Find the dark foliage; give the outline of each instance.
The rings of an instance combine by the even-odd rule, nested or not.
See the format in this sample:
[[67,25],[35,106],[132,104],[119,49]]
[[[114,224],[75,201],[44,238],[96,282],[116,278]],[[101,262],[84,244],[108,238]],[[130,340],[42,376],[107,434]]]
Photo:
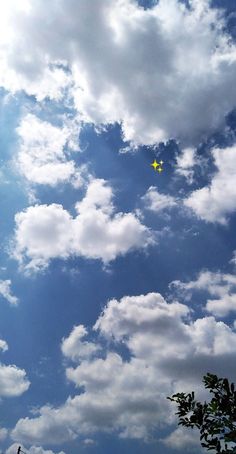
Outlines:
[[[215,450],[216,453],[226,454],[230,453],[236,454],[236,393],[234,384],[229,384],[228,379],[224,378],[219,378],[215,375],[208,373],[203,378],[204,386],[214,395],[209,403],[202,403],[195,400],[194,396],[194,392],[188,394],[184,393],[179,393],[175,394],[171,397],[166,397],[170,400],[178,403],[178,409],[177,414],[179,418],[178,424],[191,428],[195,427],[199,429],[201,445],[208,450]],[[226,444],[230,442],[230,447]]]

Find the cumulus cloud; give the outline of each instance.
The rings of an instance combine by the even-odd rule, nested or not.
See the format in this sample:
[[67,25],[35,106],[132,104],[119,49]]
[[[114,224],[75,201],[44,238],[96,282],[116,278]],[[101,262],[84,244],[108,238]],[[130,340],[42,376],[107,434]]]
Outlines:
[[142,329],[155,330],[157,327],[156,323],[158,323],[161,317],[165,318],[171,315],[178,317],[185,316],[189,313],[189,309],[185,305],[175,302],[170,305],[166,304],[164,299],[160,294],[150,293],[151,294],[132,297],[124,297],[119,302],[114,299],[109,302],[103,314],[98,319],[95,325],[95,329],[99,329],[105,336],[112,336],[116,339],[120,340],[127,335],[131,335],[133,331],[142,330]]
[[115,259],[118,255],[122,255],[135,248],[145,248],[153,241],[149,231],[133,213],[114,213],[114,207],[112,203],[113,192],[104,180],[95,179],[89,184],[85,197],[76,204],[77,216],[73,218],[61,205],[56,204],[31,206],[24,211],[16,214],[15,219],[16,224],[14,256],[29,269],[36,269],[47,266],[50,260],[57,257],[64,258],[74,255],[95,259],[101,259],[105,263]]
[[[70,78],[61,65],[51,64],[50,59],[47,54],[34,43],[32,34],[27,37],[25,33],[19,32],[22,25],[22,19],[29,17],[31,8],[31,2],[27,0],[23,0],[20,3],[15,0],[11,0],[13,2],[1,4],[1,15],[0,24],[2,32],[0,43],[1,81],[1,86],[14,93],[20,90],[24,90],[27,94],[35,96],[38,102],[46,98],[60,100],[63,96],[65,90],[70,82]],[[18,44],[24,52],[20,55],[17,50]]]
[[190,297],[194,291],[205,291],[211,296],[210,300],[208,297],[205,308],[207,311],[213,314],[217,317],[224,317],[228,315],[232,312],[236,312],[236,277],[235,275],[218,272],[201,271],[196,280],[190,281],[185,283],[180,281],[172,281],[171,286],[178,290],[183,296]]
[[236,145],[223,149],[213,149],[212,154],[217,170],[213,177],[209,186],[193,191],[188,198],[184,202],[187,207],[191,208],[198,217],[208,222],[212,222],[219,223],[224,225],[227,224],[230,214],[236,211],[236,188],[235,184],[236,174],[235,164],[236,154]]
[[102,348],[100,346],[94,343],[83,340],[87,336],[88,332],[83,325],[78,325],[80,326],[75,326],[68,337],[63,339],[61,347],[62,352],[64,356],[73,360],[77,360],[89,358],[94,354]]
[[0,280],[0,295],[5,299],[12,305],[17,305],[19,301],[17,297],[12,294],[11,289],[11,280]]
[[17,167],[25,178],[31,183],[40,184],[45,184],[53,186],[63,182],[70,182],[78,187],[82,182],[82,176],[79,180],[79,169],[77,169],[73,160],[70,160],[66,154],[65,147],[70,150],[76,148],[76,134],[78,138],[80,130],[78,124],[66,124],[62,127],[57,127],[46,121],[41,120],[32,114],[27,114],[21,121],[17,131],[20,138],[20,149],[17,160]]
[[218,317],[224,317],[228,315],[232,312],[236,312],[236,293],[232,294],[225,294],[222,298],[212,299],[208,300],[206,306],[206,310],[211,313]]
[[[5,365],[0,362],[0,398],[5,397],[10,397],[19,396],[29,389],[30,383],[27,377],[24,369],[21,369],[14,365]],[[8,351],[8,343],[4,340],[0,339],[0,353]],[[0,428],[0,440],[4,435],[6,430]]]
[[[78,394],[69,398],[59,407],[43,406],[34,417],[20,418],[11,434],[14,439],[30,444],[46,442],[53,444],[72,440],[79,436],[86,439],[99,431],[113,432],[124,438],[135,438],[147,440],[152,432],[161,427],[171,428],[175,421],[174,410],[166,397],[174,392],[198,390],[199,395],[204,392],[199,384],[204,373],[209,372],[230,377],[234,375],[236,344],[236,333],[225,323],[216,321],[214,317],[208,317],[193,319],[193,312],[185,305],[177,302],[167,303],[159,293],[151,293],[144,295],[123,297],[122,299],[109,301],[95,324],[94,328],[99,348],[101,339],[107,340],[103,349],[82,358],[80,353],[83,349],[81,342],[87,348],[87,341],[81,338],[81,333],[87,332],[84,327],[78,325],[79,336],[75,336],[75,327],[68,338],[79,337],[77,356],[75,342],[73,348],[65,351],[66,356],[78,362],[66,368],[66,376],[79,390]],[[164,442],[170,446],[180,447],[180,432],[174,432]],[[123,356],[119,351],[119,345],[128,352]]]
[[[29,454],[56,454],[54,451],[50,450],[46,450],[39,446],[32,446],[27,449],[23,446],[21,446],[21,449]],[[17,450],[18,450],[19,444],[15,443],[14,443],[7,449],[6,454],[16,454]],[[61,451],[57,453],[60,454],[66,454],[62,451]]]
[[145,204],[145,208],[152,211],[157,212],[163,211],[164,210],[168,208],[171,208],[177,205],[177,202],[174,197],[160,193],[154,186],[150,186],[145,195],[142,198]]
[[1,7],[1,23],[2,35],[0,43],[0,85],[13,92],[22,89],[41,100],[47,96],[60,99],[68,88],[78,111],[85,121],[99,124],[119,122],[122,126],[124,138],[136,144],[151,144],[171,138],[181,139],[185,143],[194,143],[222,125],[226,114],[234,108],[236,101],[235,77],[236,59],[235,45],[225,33],[223,15],[220,11],[209,7],[210,1],[191,0],[189,8],[177,0],[161,0],[150,9],[142,9],[134,0],[100,0],[95,6],[84,0],[63,0],[59,3],[53,0],[46,10],[43,1],[29,1],[20,6],[15,0]]
[[0,397],[8,397],[19,396],[29,389],[30,383],[26,376],[26,373],[24,369],[20,369],[14,365],[5,365],[0,363]]

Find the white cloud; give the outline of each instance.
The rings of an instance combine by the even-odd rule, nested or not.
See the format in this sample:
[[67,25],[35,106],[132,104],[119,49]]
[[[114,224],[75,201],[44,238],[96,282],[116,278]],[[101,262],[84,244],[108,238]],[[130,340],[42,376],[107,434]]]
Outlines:
[[213,314],[217,317],[223,317],[227,316],[231,312],[236,312],[236,277],[235,275],[217,272],[202,271],[198,276],[196,280],[185,283],[180,281],[172,281],[171,286],[178,290],[182,296],[189,296],[194,291],[205,291],[214,298],[208,299],[205,308],[207,311]]
[[187,169],[191,168],[195,165],[196,161],[196,159],[195,150],[192,148],[186,148],[182,150],[181,154],[177,156],[177,164],[180,169]]
[[0,295],[4,298],[12,305],[17,305],[19,301],[17,297],[11,294],[11,280],[0,280]]
[[8,350],[8,346],[7,342],[1,339],[0,340],[0,351],[5,352]]
[[[58,409],[48,407],[41,408],[37,417],[31,419],[27,418],[19,420],[11,435],[15,439],[24,440],[25,443],[39,442],[45,440],[52,444],[74,439],[80,434],[86,438],[97,431],[119,432],[120,436],[135,438],[146,438],[148,426],[154,424],[158,426],[163,419],[169,420],[168,402],[163,394],[159,392],[156,378],[153,369],[145,368],[144,364],[138,360],[131,363],[125,363],[119,355],[114,353],[109,353],[105,359],[95,359],[91,362],[85,360],[76,369],[68,368],[66,377],[78,386],[86,388],[86,392],[69,399]],[[155,403],[153,400],[155,395]]]
[[62,127],[57,127],[45,121],[41,120],[32,114],[28,114],[22,119],[17,131],[21,142],[17,162],[17,168],[29,182],[37,184],[45,184],[53,186],[63,182],[72,182],[72,185],[76,180],[78,188],[78,180],[79,171],[76,167],[74,161],[69,159],[66,154],[65,147],[69,149],[76,147],[75,138],[79,136],[80,129],[78,124],[66,124]]
[[[6,3],[1,3],[1,11],[0,26],[2,31],[0,43],[1,85],[6,89],[14,93],[19,90],[24,90],[27,94],[36,96],[37,100],[40,101],[47,97],[51,99],[60,100],[64,92],[70,81],[69,77],[61,67],[57,65],[52,66],[48,57],[33,40],[33,36],[28,37],[20,30],[24,16],[29,19],[31,8],[31,2],[27,0],[23,0],[20,3],[16,0]],[[22,49],[19,55],[17,48],[19,45]],[[32,24],[32,31],[34,28],[34,24]]]
[[180,427],[175,430],[168,436],[165,438],[161,440],[166,446],[172,449],[182,450],[189,452],[198,452],[196,453],[203,452],[203,451],[200,444],[199,437],[199,431],[183,427]]
[[234,251],[233,252],[232,258],[229,263],[232,263],[235,267],[236,263],[236,250]]
[[54,257],[60,257],[65,258],[70,254],[71,230],[72,219],[69,213],[60,205],[53,204],[51,205],[37,205],[30,207],[24,212],[17,213],[15,217],[16,225],[16,234],[15,232],[16,247],[14,252],[21,263],[26,255],[30,261],[30,267],[34,268],[46,266],[47,262]]
[[210,185],[194,191],[192,193],[184,202],[186,206],[192,209],[199,218],[209,222],[216,222],[224,225],[227,224],[230,214],[236,211],[236,187],[235,183],[236,177],[235,161],[236,157],[236,146],[223,149],[214,149],[212,153],[217,169],[217,171],[213,177]]
[[102,314],[98,319],[95,325],[95,329],[99,329],[104,336],[112,336],[116,339],[120,340],[127,335],[131,335],[134,332],[148,328],[148,331],[156,329],[161,317],[175,316],[177,320],[180,316],[187,316],[189,310],[185,305],[175,302],[170,305],[166,304],[164,299],[160,294],[152,293],[148,293],[150,294],[131,297],[124,297],[119,302],[115,299],[110,301]]
[[[21,446],[21,449],[29,454],[56,454],[54,451],[50,450],[46,450],[39,446],[31,446],[31,447],[27,449],[23,446]],[[16,453],[18,449],[19,445],[20,444],[14,443],[7,449],[6,454],[16,454]],[[61,451],[57,454],[66,454],[62,451]]]
[[30,383],[27,378],[25,370],[19,368],[14,365],[5,365],[0,363],[0,397],[8,397],[19,396],[29,389]]
[[85,446],[92,446],[97,443],[92,439],[88,438],[83,441],[83,442]]
[[83,339],[87,336],[88,332],[83,325],[75,326],[68,337],[63,339],[61,347],[63,353],[65,357],[69,358],[76,361],[77,360],[89,358],[94,354],[98,352],[102,348],[97,345],[91,342],[86,341]]
[[145,204],[146,209],[156,212],[159,212],[168,208],[171,208],[177,205],[177,203],[174,197],[160,193],[154,186],[150,186],[145,195],[142,198]]
[[224,317],[228,315],[228,314],[232,312],[236,312],[236,293],[232,294],[234,295],[225,295],[221,298],[208,300],[206,306],[206,310],[211,313],[218,317]]
[[100,0],[95,6],[86,1],[63,0],[59,3],[54,1],[45,9],[44,1],[30,1],[26,11],[20,11],[16,1],[10,2],[9,6],[1,6],[1,22],[2,36],[0,44],[0,84],[10,90],[24,89],[27,93],[36,95],[39,101],[47,95],[58,100],[69,86],[77,108],[84,120],[98,124],[120,122],[125,139],[138,143],[152,144],[170,138],[176,138],[190,144],[200,140],[207,134],[224,124],[225,115],[236,105],[235,73],[236,61],[235,46],[225,34],[221,11],[209,8],[209,2],[193,0],[189,9],[176,0],[169,1],[161,0],[151,9],[145,10],[132,0]]
[[[119,301],[114,299],[108,302],[94,327],[98,336],[96,344],[100,347],[101,338],[106,341],[103,351],[99,351],[92,357],[81,358],[81,340],[78,344],[77,364],[67,367],[65,376],[79,388],[79,393],[57,408],[47,405],[39,409],[35,417],[20,418],[11,434],[13,438],[29,444],[46,442],[54,444],[72,440],[79,436],[87,438],[100,431],[113,432],[124,438],[137,438],[147,440],[153,429],[171,426],[176,423],[175,409],[166,398],[174,392],[197,390],[197,397],[204,395],[200,382],[206,371],[232,378],[234,374],[236,343],[236,333],[227,325],[222,322],[217,322],[212,316],[194,320],[190,318],[191,313],[188,307],[177,302],[167,303],[159,293],[125,297]],[[178,432],[166,439],[167,444],[180,444],[180,437]],[[120,345],[129,354],[124,357],[116,351]],[[74,342],[72,360],[76,361],[76,346]]]
[[232,286],[236,286],[236,276],[229,274],[224,274],[220,272],[216,272],[202,271],[198,276],[196,280],[190,281],[186,283],[179,281],[173,281],[170,285],[178,288],[182,291],[201,290],[207,290],[211,295],[215,295],[224,296],[225,292],[229,292]]
[[[19,396],[29,389],[30,383],[27,377],[24,369],[21,369],[14,365],[7,365],[0,363],[0,399],[3,397],[10,397]],[[0,353],[8,351],[8,345],[6,341],[0,339]],[[0,427],[0,439],[4,437],[5,432],[6,434],[6,429]]]
[[182,150],[181,154],[178,155],[176,159],[177,163],[176,173],[186,178],[187,181],[190,185],[193,181],[193,177],[194,173],[193,168],[197,161],[196,160],[196,153],[194,149],[192,148],[186,148]]
[[114,208],[112,202],[112,190],[104,180],[93,180],[89,185],[85,197],[76,206],[77,216],[73,218],[62,206],[57,204],[32,206],[22,212],[16,214],[15,219],[16,225],[14,255],[21,263],[25,263],[27,268],[36,269],[47,266],[48,262],[55,257],[65,258],[74,255],[95,259],[101,259],[105,263],[115,259],[118,255],[122,255],[135,248],[144,248],[153,241],[149,231],[133,213],[114,213]]
[[191,336],[193,344],[195,348],[195,352],[200,354],[207,355],[218,356],[226,354],[226,355],[234,352],[236,348],[236,337],[234,332],[224,323],[222,321],[216,322],[214,317],[211,316],[196,320],[192,326],[187,329],[192,330]]
[[7,437],[8,431],[6,428],[0,428],[0,441],[2,441]]

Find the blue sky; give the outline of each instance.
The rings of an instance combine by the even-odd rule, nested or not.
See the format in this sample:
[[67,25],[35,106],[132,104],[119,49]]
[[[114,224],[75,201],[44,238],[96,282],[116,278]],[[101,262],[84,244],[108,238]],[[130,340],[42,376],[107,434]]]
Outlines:
[[[174,406],[165,398],[177,391],[195,389],[200,399],[206,397],[200,379],[207,371],[235,380],[236,338],[236,243],[235,239],[236,211],[236,93],[235,2],[199,0],[188,2],[176,0],[145,1],[119,0],[63,0],[50,2],[26,0],[20,4],[14,0],[1,4],[0,73],[0,132],[1,138],[0,183],[0,311],[0,440],[1,452],[15,454],[19,445],[29,454],[126,453],[156,453],[201,452],[197,433],[178,428]],[[163,171],[159,174],[150,164],[163,161]]]

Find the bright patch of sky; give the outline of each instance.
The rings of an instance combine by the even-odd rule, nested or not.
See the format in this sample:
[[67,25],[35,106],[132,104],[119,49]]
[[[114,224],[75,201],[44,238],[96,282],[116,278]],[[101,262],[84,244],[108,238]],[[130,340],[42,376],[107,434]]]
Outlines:
[[[165,397],[176,391],[197,390],[199,396],[204,396],[200,378],[208,371],[235,380],[236,348],[236,244],[235,237],[236,215],[236,89],[235,2],[215,0],[168,1],[98,0],[25,1],[0,4],[0,133],[1,137],[0,180],[0,404],[1,408],[0,435],[1,450],[8,454],[16,454],[19,445],[29,454],[125,453],[176,453],[188,449],[192,452],[200,452],[198,434],[178,428],[173,406]],[[150,164],[163,161],[163,171],[159,173]]]

